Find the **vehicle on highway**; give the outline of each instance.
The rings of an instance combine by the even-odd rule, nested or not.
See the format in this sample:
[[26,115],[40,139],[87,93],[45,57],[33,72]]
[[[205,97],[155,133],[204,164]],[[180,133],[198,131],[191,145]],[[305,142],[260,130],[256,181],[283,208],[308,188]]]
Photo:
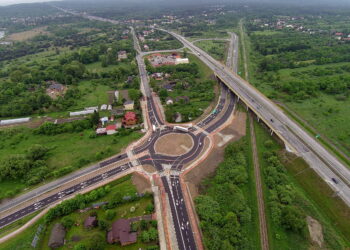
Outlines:
[[187,128],[180,126],[174,126],[174,130],[179,130],[184,132],[188,132],[188,128]]
[[339,183],[337,179],[335,178],[331,178],[334,183],[337,184]]

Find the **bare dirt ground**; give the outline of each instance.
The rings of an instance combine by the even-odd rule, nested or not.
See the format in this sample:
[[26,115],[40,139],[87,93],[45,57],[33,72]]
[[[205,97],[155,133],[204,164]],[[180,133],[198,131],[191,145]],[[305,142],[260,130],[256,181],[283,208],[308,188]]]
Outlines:
[[139,193],[145,193],[146,191],[151,192],[151,185],[149,181],[145,177],[140,174],[136,173],[135,172],[132,176],[132,181],[133,185],[135,185],[138,192]]
[[22,32],[14,33],[8,36],[7,39],[13,41],[24,41],[32,38],[37,35],[42,34],[46,34],[50,33],[46,31],[45,32],[46,26],[44,27],[36,28],[31,30]]
[[149,173],[153,173],[157,171],[156,170],[152,165],[144,165],[142,166],[145,171]]
[[155,144],[155,150],[157,153],[174,156],[185,154],[187,152],[193,147],[193,142],[192,137],[186,134],[171,133],[166,135],[165,135],[158,139]]
[[[199,164],[199,165],[188,172],[185,176],[185,181],[190,189],[191,195],[194,199],[200,192],[200,184],[203,179],[212,175],[213,175],[219,163],[223,161],[224,157],[224,146],[217,146],[222,141],[222,137],[218,135],[214,135],[214,145],[212,150],[206,159]],[[219,132],[222,134],[228,135],[230,134],[234,136],[225,144],[238,140],[245,135],[246,131],[246,113],[237,112],[232,122],[229,126]]]
[[324,239],[323,237],[322,228],[321,224],[316,220],[309,216],[306,217],[308,228],[310,235],[310,239],[311,237],[312,242],[316,243],[319,247],[322,247]]

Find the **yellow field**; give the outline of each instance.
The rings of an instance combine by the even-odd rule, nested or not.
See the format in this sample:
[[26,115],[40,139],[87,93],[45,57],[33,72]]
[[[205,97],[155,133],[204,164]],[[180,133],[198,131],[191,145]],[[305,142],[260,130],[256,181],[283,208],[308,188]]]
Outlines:
[[48,34],[48,32],[44,30],[48,27],[46,26],[43,27],[37,28],[27,31],[16,33],[14,33],[8,36],[7,39],[13,41],[24,41],[32,38],[36,36],[36,35],[43,34]]

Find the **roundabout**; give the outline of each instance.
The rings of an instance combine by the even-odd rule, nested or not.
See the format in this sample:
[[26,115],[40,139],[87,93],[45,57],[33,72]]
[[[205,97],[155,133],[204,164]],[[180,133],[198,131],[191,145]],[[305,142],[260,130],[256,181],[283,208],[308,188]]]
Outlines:
[[191,136],[187,134],[171,133],[165,135],[160,137],[155,143],[154,147],[155,151],[157,154],[173,156],[179,156],[189,152],[194,145],[194,142]]

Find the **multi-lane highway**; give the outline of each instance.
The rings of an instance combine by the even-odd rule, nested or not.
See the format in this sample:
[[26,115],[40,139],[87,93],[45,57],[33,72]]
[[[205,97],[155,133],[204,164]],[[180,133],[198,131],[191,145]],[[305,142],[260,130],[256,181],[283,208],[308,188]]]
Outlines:
[[292,151],[304,158],[307,163],[329,184],[346,203],[350,206],[350,170],[333,155],[329,152],[317,141],[306,132],[295,122],[285,115],[283,111],[251,85],[229,69],[214,59],[204,51],[194,45],[182,36],[176,33],[162,29],[159,29],[173,35],[195,54],[216,73],[217,77],[225,84],[262,120],[284,141],[287,149]]
[[[188,132],[177,130],[171,125],[165,125],[163,118],[159,111],[150,88],[148,75],[142,54],[134,29],[130,28],[133,36],[135,50],[138,52],[136,57],[138,65],[141,82],[141,89],[146,101],[147,115],[150,127],[152,127],[152,132],[149,137],[144,140],[142,145],[137,145],[131,150],[133,155],[144,154],[135,160],[139,164],[146,164],[153,165],[162,177],[162,181],[168,197],[173,220],[173,224],[179,249],[190,249],[192,250],[197,248],[182,191],[178,176],[184,166],[197,159],[203,150],[205,138],[211,133],[220,127],[232,115],[235,105],[235,98],[225,85],[222,85],[220,98],[215,110],[202,121],[195,126],[189,128]],[[128,152],[111,158],[91,167],[61,179],[50,185],[41,187],[26,194],[0,207],[0,212],[7,211],[6,216],[0,218],[0,228],[9,224],[33,212],[48,206],[68,197],[76,194],[80,191],[90,187],[97,183],[127,171],[134,170],[134,160],[111,169],[110,166],[117,165],[129,159]],[[186,133],[192,138],[193,146],[188,152],[182,155],[176,156],[163,155],[156,152],[155,147],[156,141],[161,137],[171,133]],[[74,180],[78,180],[80,176],[88,174],[93,176],[88,179],[80,182],[76,181],[72,185],[68,184]],[[164,165],[171,166],[172,175],[164,175]],[[90,19],[102,21],[109,21],[106,19],[96,18],[86,15],[80,15]],[[93,175],[94,171],[103,169],[108,166],[110,170],[103,172],[99,171],[97,174]],[[53,194],[55,189],[60,186],[66,186],[68,187]],[[22,207],[18,210],[14,209],[12,213],[7,212],[22,203]],[[50,191],[52,194],[47,197],[40,198]],[[23,207],[24,202],[29,205]],[[30,199],[36,197],[36,199]]]

